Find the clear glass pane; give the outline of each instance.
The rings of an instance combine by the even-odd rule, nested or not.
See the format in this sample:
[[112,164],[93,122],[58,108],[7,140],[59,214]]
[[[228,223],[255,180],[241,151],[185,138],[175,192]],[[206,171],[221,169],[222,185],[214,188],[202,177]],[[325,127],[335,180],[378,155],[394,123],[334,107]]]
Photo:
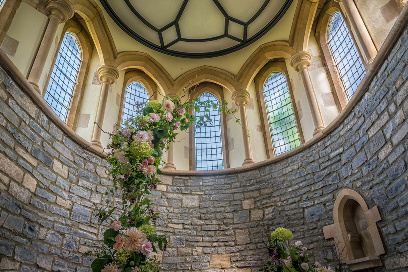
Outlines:
[[75,35],[71,33],[67,32],[64,36],[60,49],[58,53],[50,79],[44,98],[56,114],[65,122],[70,105],[81,63],[82,57],[80,45]]
[[267,80],[264,86],[264,96],[272,140],[275,156],[282,154],[300,145],[300,136],[298,130],[290,95],[285,75],[278,73],[273,73]]
[[366,73],[362,61],[346,24],[340,12],[336,12],[331,16],[327,34],[329,49],[331,53],[346,94],[349,99],[351,98],[357,89]]
[[[224,168],[223,157],[223,150],[221,128],[221,117],[219,107],[215,109],[211,108],[209,113],[202,107],[199,112],[194,112],[198,120],[202,116],[209,115],[210,119],[206,124],[206,125],[199,128],[195,128],[194,132],[195,142],[195,166],[196,170],[216,170]],[[218,100],[213,94],[205,93],[198,98],[199,101],[210,101],[220,105]]]
[[127,85],[125,95],[123,108],[122,119],[122,125],[129,119],[136,116],[141,115],[144,107],[149,100],[149,95],[147,91],[143,85],[139,82],[133,82]]
[[0,9],[1,7],[5,1],[6,0],[0,0]]

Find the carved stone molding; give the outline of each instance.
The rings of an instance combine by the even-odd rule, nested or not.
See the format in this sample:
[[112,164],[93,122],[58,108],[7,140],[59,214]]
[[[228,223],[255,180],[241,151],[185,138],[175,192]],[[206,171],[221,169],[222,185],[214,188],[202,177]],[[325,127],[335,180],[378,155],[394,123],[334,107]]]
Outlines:
[[299,72],[301,69],[309,67],[312,63],[312,56],[309,52],[305,51],[301,51],[293,55],[290,60],[291,66],[295,68],[295,70]]
[[240,90],[236,90],[232,95],[232,98],[235,102],[237,106],[242,106],[240,105],[246,106],[249,102],[250,96],[249,92],[243,89],[238,89]]
[[51,19],[51,17],[55,17],[62,23],[66,22],[69,19],[74,16],[74,10],[73,5],[69,2],[71,1],[63,0],[48,0],[45,8],[49,15],[48,15]]
[[99,78],[103,83],[107,83],[112,84],[117,80],[119,76],[119,72],[118,71],[115,67],[106,65],[100,66],[97,70],[99,77]]

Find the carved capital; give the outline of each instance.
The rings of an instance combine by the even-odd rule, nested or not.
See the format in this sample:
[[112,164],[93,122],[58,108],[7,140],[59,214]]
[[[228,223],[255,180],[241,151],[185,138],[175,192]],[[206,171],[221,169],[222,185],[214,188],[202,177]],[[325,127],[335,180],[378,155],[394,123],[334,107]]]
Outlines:
[[297,53],[292,56],[290,61],[293,68],[294,67],[297,71],[301,71],[299,70],[309,67],[312,63],[311,58],[312,60],[312,57],[310,53],[306,51],[302,51]]
[[118,71],[115,67],[111,66],[104,65],[100,67],[97,70],[99,77],[99,78],[103,83],[107,83],[112,84],[117,80],[119,76],[119,72]]
[[244,105],[244,106],[248,104],[249,102],[250,95],[249,92],[243,89],[238,89],[240,90],[236,90],[232,95],[232,99],[236,102],[234,103],[238,106]]
[[48,13],[49,13],[48,17],[54,17],[58,19],[60,23],[64,23],[74,15],[74,10],[73,6],[70,1],[66,0],[48,0],[45,8]]
[[398,6],[399,6],[402,10],[404,6],[405,6],[408,1],[408,0],[395,0]]

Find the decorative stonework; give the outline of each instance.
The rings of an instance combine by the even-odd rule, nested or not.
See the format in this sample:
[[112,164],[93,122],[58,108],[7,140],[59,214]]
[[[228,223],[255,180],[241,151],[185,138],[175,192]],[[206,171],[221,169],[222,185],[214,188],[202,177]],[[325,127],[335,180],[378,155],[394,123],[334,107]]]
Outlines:
[[51,17],[56,17],[59,21],[60,23],[64,23],[74,15],[74,10],[73,6],[70,1],[64,0],[48,0],[46,6],[46,11],[50,14],[48,15],[51,19]]
[[245,106],[249,103],[250,95],[248,91],[243,89],[241,89],[234,91],[234,93],[232,94],[232,98],[236,105],[239,106],[243,105]]
[[301,51],[303,52],[299,52],[293,55],[290,60],[291,66],[292,66],[296,69],[295,70],[299,72],[302,69],[309,67],[312,63],[312,56],[309,52],[305,51]]
[[376,223],[382,219],[377,206],[369,209],[365,201],[356,191],[349,189],[343,189],[339,194],[334,204],[333,213],[334,224],[324,227],[323,232],[326,239],[334,238],[338,257],[341,263],[345,263],[354,271],[382,266],[380,255],[385,253],[384,247]]
[[100,66],[97,70],[99,77],[99,78],[102,82],[103,83],[107,83],[111,85],[112,84],[117,80],[119,76],[119,72],[118,71],[115,67],[106,65],[102,65],[104,66]]

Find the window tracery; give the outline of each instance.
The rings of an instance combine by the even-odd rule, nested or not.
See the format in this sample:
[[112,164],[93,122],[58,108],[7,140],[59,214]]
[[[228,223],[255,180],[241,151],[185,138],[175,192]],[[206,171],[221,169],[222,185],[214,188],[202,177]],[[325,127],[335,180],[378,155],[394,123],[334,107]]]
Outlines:
[[145,106],[149,99],[149,95],[145,87],[139,82],[132,82],[127,85],[125,93],[123,108],[121,121],[122,125],[131,118],[142,114],[142,110]]
[[[216,109],[212,108],[209,113],[204,111],[202,107],[199,112],[195,112],[196,119],[198,119],[208,113],[210,119],[205,126],[197,127],[194,128],[195,156],[195,170],[200,171],[224,169],[223,140],[222,141],[221,117],[219,106]],[[198,97],[198,101],[202,102],[206,101],[210,101],[216,104],[219,104],[218,99],[213,95],[207,92],[202,94]]]
[[76,36],[72,33],[66,32],[60,47],[45,94],[44,99],[47,103],[59,117],[62,121],[66,122],[67,116],[70,109],[71,101],[79,72],[82,60],[82,53],[80,45]]
[[330,18],[327,31],[327,41],[330,53],[332,57],[345,92],[348,99],[352,97],[366,74],[364,66],[353,39],[340,11],[336,11]]
[[264,97],[265,105],[274,151],[275,157],[301,145],[300,135],[297,126],[296,118],[294,112],[287,82],[285,75],[278,73],[274,73],[269,76],[264,85]]

